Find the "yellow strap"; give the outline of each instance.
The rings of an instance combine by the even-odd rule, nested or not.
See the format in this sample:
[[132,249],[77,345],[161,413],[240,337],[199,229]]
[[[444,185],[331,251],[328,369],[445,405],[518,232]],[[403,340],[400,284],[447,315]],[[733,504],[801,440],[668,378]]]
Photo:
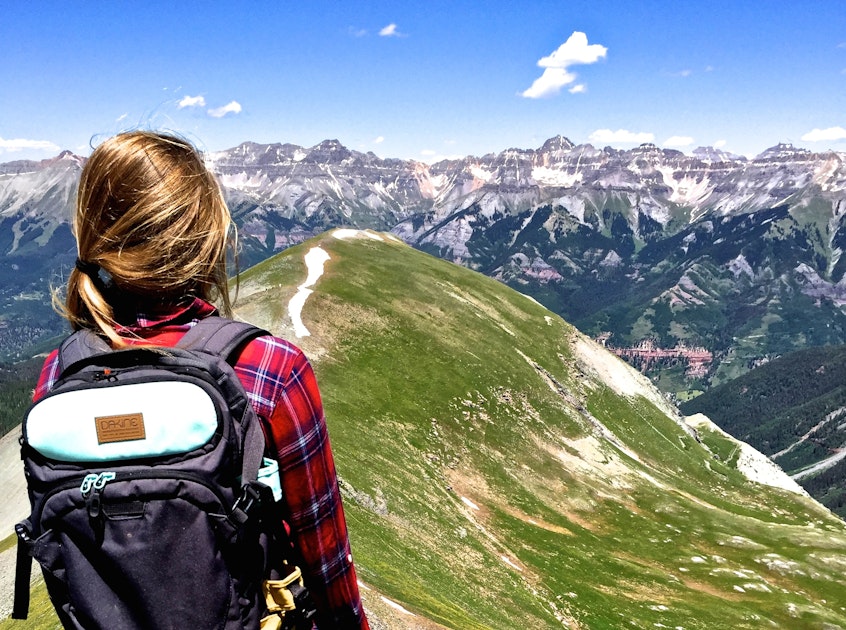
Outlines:
[[293,567],[292,571],[282,579],[278,580],[265,580],[263,583],[263,591],[265,598],[267,607],[269,612],[274,613],[289,611],[293,611],[295,608],[294,598],[288,587],[295,582],[302,586],[303,582],[299,567]]
[[303,586],[303,583],[301,571],[298,566],[289,565],[285,565],[291,567],[289,574],[277,581],[281,583],[285,586],[287,586],[295,582],[296,582],[301,586]]
[[273,614],[265,617],[261,619],[260,626],[260,630],[281,630],[282,624],[282,619],[278,614]]

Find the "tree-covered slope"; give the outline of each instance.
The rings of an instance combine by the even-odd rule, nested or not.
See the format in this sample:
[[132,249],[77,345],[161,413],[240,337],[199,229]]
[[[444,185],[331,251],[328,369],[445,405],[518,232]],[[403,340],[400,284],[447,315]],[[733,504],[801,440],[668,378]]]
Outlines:
[[788,354],[763,365],[736,379],[723,384],[680,406],[685,413],[704,413],[722,428],[768,455],[784,469],[793,474],[809,492],[842,517],[846,518],[846,387],[846,346],[837,346],[812,348]]
[[[750,481],[737,467],[738,443],[715,430],[692,431],[650,382],[536,302],[487,277],[421,253],[384,234],[333,232],[294,247],[244,273],[237,315],[298,342],[313,360],[323,395],[367,610],[389,628],[752,628],[771,627],[846,628],[846,525],[807,496]],[[308,277],[314,281],[301,312],[292,300]],[[328,256],[322,271],[304,261],[317,247]],[[310,335],[297,337],[295,322],[299,314]]]

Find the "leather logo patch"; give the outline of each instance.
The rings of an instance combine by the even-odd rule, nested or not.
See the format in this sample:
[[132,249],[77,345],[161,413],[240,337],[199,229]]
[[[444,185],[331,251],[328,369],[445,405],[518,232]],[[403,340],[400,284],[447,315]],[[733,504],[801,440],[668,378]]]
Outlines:
[[146,438],[143,414],[139,413],[127,414],[110,416],[96,417],[95,420],[97,435],[99,444],[118,442],[141,440]]

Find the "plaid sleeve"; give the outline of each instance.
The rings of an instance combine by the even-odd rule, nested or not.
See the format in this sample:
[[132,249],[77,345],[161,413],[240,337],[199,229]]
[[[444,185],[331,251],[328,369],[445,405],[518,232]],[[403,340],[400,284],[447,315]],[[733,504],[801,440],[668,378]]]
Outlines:
[[278,459],[292,537],[302,555],[304,577],[319,609],[318,628],[369,628],[361,603],[331,447],[329,441],[320,394],[312,367],[300,349],[275,338],[260,338],[247,346],[235,366],[245,383],[260,416],[265,416],[267,438]]
[[50,390],[58,377],[58,350],[54,350],[47,358],[44,363],[37,382],[33,395],[33,402],[36,402],[45,396]]

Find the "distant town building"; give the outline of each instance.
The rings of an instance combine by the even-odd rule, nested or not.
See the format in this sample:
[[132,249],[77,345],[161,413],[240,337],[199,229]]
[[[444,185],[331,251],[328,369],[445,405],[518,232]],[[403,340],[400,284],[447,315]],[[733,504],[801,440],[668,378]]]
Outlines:
[[596,337],[596,341],[607,347],[613,353],[644,371],[658,363],[677,360],[681,360],[687,363],[685,374],[688,378],[697,378],[705,376],[713,359],[713,354],[705,348],[699,347],[688,347],[684,344],[680,344],[673,348],[664,348],[658,347],[653,339],[647,339],[643,340],[633,347],[614,348],[607,345],[612,333],[602,333]]

